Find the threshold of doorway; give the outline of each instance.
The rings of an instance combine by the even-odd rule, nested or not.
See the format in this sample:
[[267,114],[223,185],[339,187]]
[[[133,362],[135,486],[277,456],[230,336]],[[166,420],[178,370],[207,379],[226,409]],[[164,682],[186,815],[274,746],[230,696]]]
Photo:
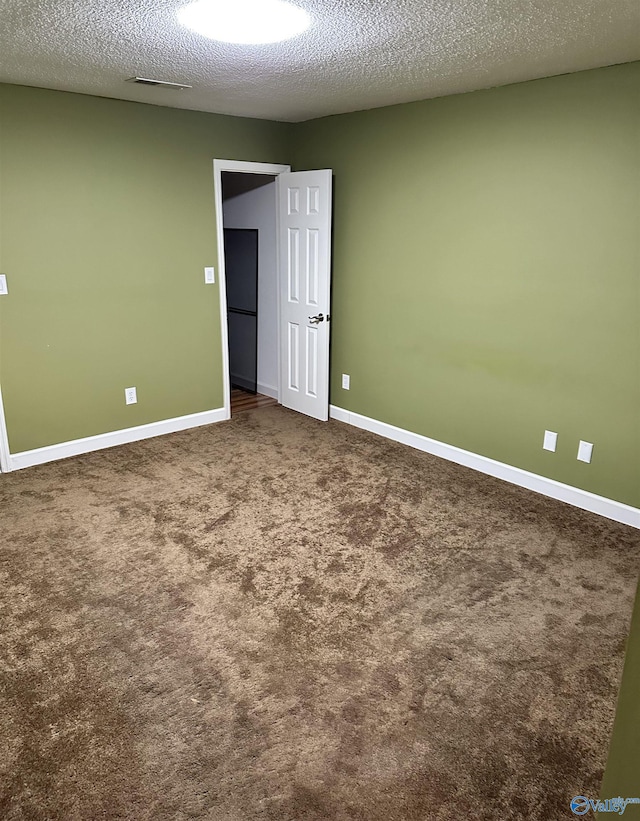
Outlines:
[[268,406],[273,406],[278,404],[277,400],[269,396],[258,393],[254,394],[234,387],[231,392],[231,412],[232,416],[239,412],[260,408]]

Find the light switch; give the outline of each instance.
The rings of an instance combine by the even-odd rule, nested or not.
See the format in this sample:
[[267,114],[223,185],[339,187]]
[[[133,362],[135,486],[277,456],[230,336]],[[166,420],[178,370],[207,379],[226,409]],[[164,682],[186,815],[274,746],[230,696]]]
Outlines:
[[580,440],[579,445],[577,459],[586,463],[590,463],[592,458],[593,444],[585,441]]
[[6,276],[5,274],[0,274],[0,295],[4,295],[8,294],[8,288]]
[[210,284],[215,284],[215,271],[214,267],[205,267],[204,271],[205,275],[205,283]]
[[543,445],[543,449],[553,452],[556,452],[558,434],[555,432],[545,430],[544,437]]

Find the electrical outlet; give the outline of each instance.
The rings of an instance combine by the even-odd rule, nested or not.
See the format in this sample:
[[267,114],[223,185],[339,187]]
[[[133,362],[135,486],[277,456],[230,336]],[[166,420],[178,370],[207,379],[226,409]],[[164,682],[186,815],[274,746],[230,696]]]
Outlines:
[[578,450],[577,459],[586,463],[590,463],[592,458],[593,448],[593,444],[585,441],[580,440]]
[[206,284],[215,284],[215,269],[212,267],[204,267],[205,281]]
[[8,293],[8,288],[6,276],[5,274],[0,274],[0,295],[7,295]]
[[350,375],[346,374],[342,374],[342,387],[345,391],[350,389]]
[[557,443],[558,433],[546,430],[545,429],[543,444],[543,449],[548,451],[555,452],[557,447]]
[[136,387],[131,387],[129,388],[125,388],[125,401],[127,405],[133,404],[137,403],[137,391]]

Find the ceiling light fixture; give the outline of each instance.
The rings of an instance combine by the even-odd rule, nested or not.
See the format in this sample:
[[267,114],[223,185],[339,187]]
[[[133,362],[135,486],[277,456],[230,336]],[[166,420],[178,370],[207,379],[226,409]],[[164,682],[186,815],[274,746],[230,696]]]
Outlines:
[[304,10],[284,0],[196,0],[178,11],[178,20],[184,26],[211,39],[234,44],[261,44],[274,43],[293,38],[307,29],[311,23],[311,18]]

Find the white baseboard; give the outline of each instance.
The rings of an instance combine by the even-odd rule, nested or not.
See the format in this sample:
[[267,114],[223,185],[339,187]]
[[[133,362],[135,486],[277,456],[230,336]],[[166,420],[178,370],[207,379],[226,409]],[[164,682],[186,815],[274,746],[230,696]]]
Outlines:
[[[365,427],[362,425],[358,425],[350,420],[352,416],[373,422],[376,421],[363,416],[361,417],[337,406],[331,405],[330,404],[329,413],[330,418],[349,424],[352,424],[357,427]],[[388,434],[385,438],[391,438]],[[386,423],[378,423],[382,425]]]
[[431,454],[539,493],[630,526],[640,529],[640,509],[556,481],[459,448],[332,405],[330,409],[330,417]]
[[279,399],[278,388],[273,386],[258,382],[257,387],[258,393],[263,395],[268,396],[277,400]]
[[229,419],[229,412],[224,408],[217,409],[188,415],[75,440],[9,455],[9,471],[17,470],[102,449],[222,421]]

